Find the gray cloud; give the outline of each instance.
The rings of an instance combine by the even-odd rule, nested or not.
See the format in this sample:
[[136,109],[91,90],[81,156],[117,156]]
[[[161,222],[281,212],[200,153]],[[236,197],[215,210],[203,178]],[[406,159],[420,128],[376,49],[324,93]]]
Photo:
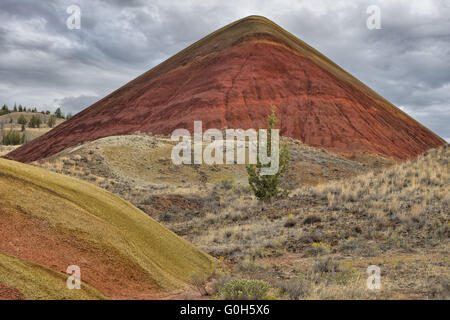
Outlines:
[[66,113],[70,113],[74,114],[81,110],[82,110],[91,105],[102,98],[103,97],[95,96],[91,96],[79,95],[81,96],[69,97],[65,97],[61,99],[55,99],[54,102],[58,105],[62,106],[62,108]]
[[[0,103],[14,104],[15,102],[52,110],[61,105],[65,112],[77,112],[209,33],[237,19],[253,14],[263,15],[277,23],[326,55],[345,69],[444,138],[450,137],[450,28],[450,3],[444,0],[378,0],[344,1],[327,0],[303,1],[239,1],[124,1],[88,0],[36,1],[1,0],[0,9]],[[66,8],[72,4],[81,5],[81,30],[66,29]],[[381,8],[382,30],[368,30],[366,26],[368,5],[377,5]]]

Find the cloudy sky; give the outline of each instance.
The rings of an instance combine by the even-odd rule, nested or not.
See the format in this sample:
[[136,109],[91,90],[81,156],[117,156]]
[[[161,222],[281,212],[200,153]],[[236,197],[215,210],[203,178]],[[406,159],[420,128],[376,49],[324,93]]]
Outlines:
[[[73,0],[46,1],[0,0],[0,104],[19,104],[52,110],[59,106],[66,112],[76,113],[209,33],[240,18],[255,14],[267,17],[308,43],[442,137],[450,141],[450,0],[363,0],[347,1],[329,0],[243,1],[239,0],[215,1],[204,0],[190,1],[99,0],[95,1]],[[78,5],[81,10],[81,29],[69,29],[65,23],[70,14],[65,11],[70,5]],[[367,8],[371,5],[378,5],[381,15],[381,29],[368,30],[366,23],[368,17]]]

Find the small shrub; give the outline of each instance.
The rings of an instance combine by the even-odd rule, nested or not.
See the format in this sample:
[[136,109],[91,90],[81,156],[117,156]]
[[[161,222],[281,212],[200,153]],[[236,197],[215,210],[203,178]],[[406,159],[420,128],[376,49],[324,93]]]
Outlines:
[[309,279],[317,284],[322,283],[326,285],[334,284],[343,285],[350,283],[359,277],[358,271],[354,268],[350,262],[339,263],[329,256],[325,258],[319,258],[313,261],[312,269],[309,274]]
[[211,284],[211,294],[214,295],[218,293],[223,287],[223,286],[231,280],[231,276],[230,275],[223,272],[218,272],[217,275],[216,279],[213,280]]
[[339,241],[338,250],[343,252],[347,252],[362,256],[376,256],[379,250],[376,244],[369,245],[365,239],[355,238],[351,237],[347,239],[343,239]]
[[311,224],[321,222],[321,218],[319,216],[315,215],[311,215],[307,216],[303,221],[303,224]]
[[298,220],[293,216],[295,215],[290,214],[285,221],[284,226],[285,227],[290,228],[295,226],[298,222]]
[[229,177],[223,177],[219,179],[218,179],[215,185],[215,188],[219,190],[221,190],[228,191],[233,189],[234,187],[235,181],[233,178]]
[[160,215],[158,220],[163,222],[167,222],[171,221],[175,218],[175,214],[171,211],[169,210],[164,212]]
[[314,242],[311,246],[307,251],[310,255],[314,255],[317,256],[329,253],[330,251],[330,246],[327,244],[321,241],[319,242]]
[[337,262],[335,262],[331,257],[328,257],[324,258],[320,258],[313,261],[312,273],[313,272],[315,274],[334,273],[338,270],[339,266]]
[[22,115],[20,115],[17,120],[17,123],[21,125],[26,125],[27,123],[27,122],[26,118]]
[[23,144],[25,141],[25,134],[20,134],[19,132],[13,131],[11,131],[7,133],[2,137],[2,144],[5,145],[16,145]]
[[219,298],[226,300],[261,300],[267,297],[267,294],[270,289],[270,284],[266,282],[258,280],[236,279],[232,280],[225,284],[219,292]]
[[241,272],[252,273],[257,272],[260,268],[260,266],[252,259],[247,258],[243,260],[237,265],[237,270]]
[[298,300],[303,297],[307,296],[311,289],[310,284],[305,281],[301,279],[297,278],[298,279],[292,279],[279,281],[274,284],[280,291],[282,295],[287,297],[292,300]]
[[201,273],[195,273],[191,274],[191,282],[202,296],[207,295],[206,284],[207,280],[207,276],[205,274]]
[[363,245],[363,241],[365,240],[349,237],[351,238],[345,239],[343,239],[339,241],[339,250],[342,251],[353,251],[353,252],[359,247]]
[[447,278],[443,277],[439,277],[436,282],[429,285],[429,289],[431,293],[433,299],[446,300],[450,300],[450,280],[447,276]]

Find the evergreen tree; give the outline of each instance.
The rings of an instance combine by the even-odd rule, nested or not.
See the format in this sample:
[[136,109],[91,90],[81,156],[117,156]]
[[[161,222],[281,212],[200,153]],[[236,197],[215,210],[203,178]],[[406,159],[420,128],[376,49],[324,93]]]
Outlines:
[[33,115],[28,124],[29,127],[32,128],[40,128],[40,126],[42,122],[39,116]]
[[[279,188],[280,179],[289,168],[289,149],[287,145],[285,145],[280,148],[279,159],[279,168],[278,172],[272,175],[261,175],[260,173],[262,168],[266,167],[266,168],[270,167],[270,164],[264,165],[261,163],[258,155],[256,165],[249,165],[246,167],[247,171],[249,184],[251,189],[257,198],[261,200],[270,201],[287,195],[288,190]],[[275,108],[273,105],[272,110],[272,114],[268,116],[267,149],[267,154],[270,158],[271,146],[271,129],[274,129],[278,120],[275,114]]]
[[25,139],[24,134],[22,135],[15,131],[11,131],[2,136],[2,144],[5,145],[18,145],[22,143]]
[[54,115],[58,118],[63,119],[64,117],[64,116],[60,108],[58,107],[55,112]]
[[51,115],[47,122],[47,126],[50,128],[53,128],[54,124],[55,126],[56,121],[55,116]]
[[8,107],[8,106],[4,104],[0,112],[0,115],[4,115],[9,113],[11,112]]

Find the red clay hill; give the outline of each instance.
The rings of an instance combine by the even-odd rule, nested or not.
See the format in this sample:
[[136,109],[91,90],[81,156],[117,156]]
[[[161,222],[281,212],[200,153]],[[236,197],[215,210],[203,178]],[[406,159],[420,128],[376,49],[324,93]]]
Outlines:
[[39,138],[8,154],[8,158],[24,162],[30,162],[47,157],[72,146],[107,136],[131,134],[138,131],[156,134],[170,134],[175,128],[186,128],[192,131],[194,120],[203,120],[203,130],[209,128],[256,128],[265,124],[272,105],[277,105],[281,135],[296,138],[311,146],[322,147],[331,151],[347,155],[364,152],[382,155],[396,159],[405,159],[413,157],[431,148],[443,145],[445,141],[414,120],[314,49],[266,18],[255,16],[250,16],[226,26],[205,37],[107,96]]

